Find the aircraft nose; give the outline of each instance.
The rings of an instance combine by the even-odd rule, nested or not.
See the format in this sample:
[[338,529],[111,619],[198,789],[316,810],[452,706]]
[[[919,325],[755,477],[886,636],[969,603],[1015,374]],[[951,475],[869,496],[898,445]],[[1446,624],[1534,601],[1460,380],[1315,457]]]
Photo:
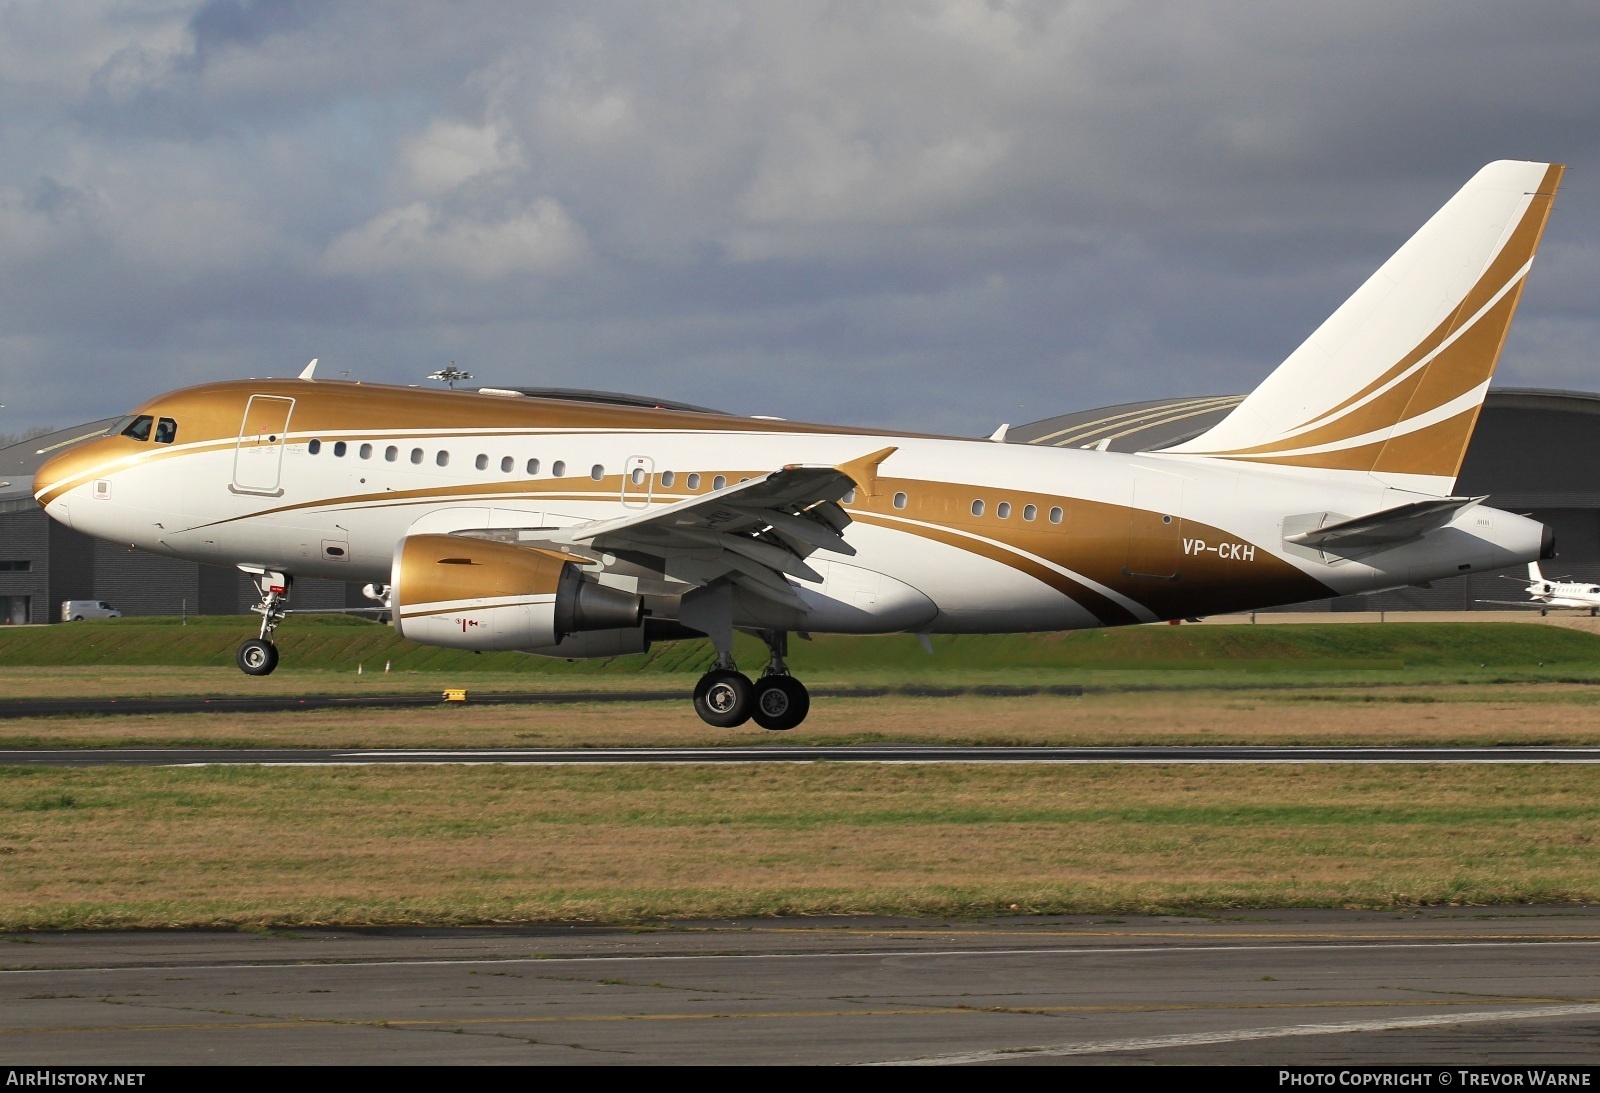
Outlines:
[[88,484],[102,459],[93,441],[74,447],[48,458],[35,473],[33,487],[34,497],[52,518],[71,527],[70,502],[72,494]]

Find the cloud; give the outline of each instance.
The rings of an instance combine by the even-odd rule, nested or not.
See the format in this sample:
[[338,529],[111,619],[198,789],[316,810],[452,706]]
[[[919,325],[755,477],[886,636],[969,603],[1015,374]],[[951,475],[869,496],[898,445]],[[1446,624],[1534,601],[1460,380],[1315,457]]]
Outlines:
[[448,273],[483,282],[520,274],[550,275],[572,267],[583,259],[586,249],[582,232],[556,201],[542,197],[520,213],[495,221],[446,214],[423,201],[387,211],[336,238],[325,253],[325,268],[336,274],[366,274],[401,273],[421,275]]
[[293,0],[91,0],[0,7],[0,390],[10,425],[103,416],[158,388],[240,374],[292,373],[312,355],[371,380],[411,382],[452,358],[486,379],[626,388],[757,412],[981,433],[1000,421],[1158,394],[1245,390],[1258,380],[1485,161],[1502,157],[1553,158],[1574,165],[1506,350],[1505,377],[1585,387],[1583,346],[1600,338],[1592,291],[1600,229],[1600,86],[1592,77],[1600,12],[1581,5],[1354,1],[1334,7],[1101,0],[797,0],[777,6],[706,0],[665,6],[525,3],[330,5]]
[[401,143],[399,157],[410,183],[426,193],[446,192],[472,180],[522,166],[522,152],[515,140],[495,125],[473,126],[452,121],[438,121],[421,133]]

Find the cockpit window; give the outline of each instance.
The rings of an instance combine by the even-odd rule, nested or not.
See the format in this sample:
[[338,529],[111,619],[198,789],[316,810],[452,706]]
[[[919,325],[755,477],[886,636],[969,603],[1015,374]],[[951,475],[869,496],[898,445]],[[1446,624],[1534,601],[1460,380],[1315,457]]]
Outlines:
[[175,441],[177,433],[177,425],[174,419],[164,417],[159,419],[154,432],[154,442],[162,444],[169,444]]
[[149,415],[140,415],[132,420],[126,427],[121,430],[121,435],[143,442],[149,439],[154,418]]

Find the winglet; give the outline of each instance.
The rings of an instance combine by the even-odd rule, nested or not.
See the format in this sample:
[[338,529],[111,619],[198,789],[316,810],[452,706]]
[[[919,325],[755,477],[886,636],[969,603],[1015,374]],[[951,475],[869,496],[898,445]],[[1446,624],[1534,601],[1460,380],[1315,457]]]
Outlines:
[[309,381],[314,380],[314,373],[319,359],[313,358],[298,376],[299,379]]
[[877,467],[899,449],[892,446],[839,465],[835,469],[853,481],[864,496],[869,498],[876,495]]
[[1007,433],[1009,429],[1009,422],[999,426],[988,438],[992,442],[1005,442]]

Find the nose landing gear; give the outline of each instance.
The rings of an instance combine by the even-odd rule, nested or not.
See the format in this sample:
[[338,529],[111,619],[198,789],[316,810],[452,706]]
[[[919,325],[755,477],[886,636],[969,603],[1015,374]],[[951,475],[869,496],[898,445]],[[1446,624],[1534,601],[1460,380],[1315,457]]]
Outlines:
[[292,579],[283,573],[259,572],[258,583],[260,602],[251,610],[263,616],[259,636],[242,642],[236,653],[237,666],[247,675],[264,676],[273,672],[279,663],[278,651],[271,637],[276,628],[285,618],[287,611],[284,605],[289,597]]
[[716,664],[699,681],[694,692],[695,710],[705,722],[717,727],[736,727],[752,719],[762,728],[775,731],[791,730],[804,720],[809,710],[809,694],[803,684],[789,674],[784,658],[787,651],[787,632],[762,630],[759,635],[768,646],[770,657],[766,671],[754,682],[738,671],[729,653],[720,652]]

